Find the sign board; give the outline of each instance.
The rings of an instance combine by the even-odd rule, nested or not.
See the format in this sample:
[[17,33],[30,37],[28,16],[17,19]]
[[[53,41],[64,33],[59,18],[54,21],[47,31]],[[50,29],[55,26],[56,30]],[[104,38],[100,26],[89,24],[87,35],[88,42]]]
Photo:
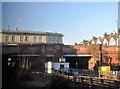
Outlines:
[[104,76],[109,74],[111,70],[110,66],[101,66],[99,67],[98,68],[99,76]]

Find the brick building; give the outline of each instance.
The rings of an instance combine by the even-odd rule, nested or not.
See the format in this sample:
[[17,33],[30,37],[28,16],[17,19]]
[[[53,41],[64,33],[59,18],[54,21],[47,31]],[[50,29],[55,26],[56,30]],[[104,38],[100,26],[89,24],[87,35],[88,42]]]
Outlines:
[[84,40],[80,43],[78,44],[81,45],[89,45],[96,44],[100,44],[108,46],[120,46],[120,28],[118,28],[118,31],[113,33],[108,34],[108,33],[105,32],[103,35],[104,36],[98,37],[93,36],[93,38],[88,40]]
[[[73,48],[74,48],[78,51],[75,52],[82,54],[81,53],[85,54],[83,53],[88,54],[92,54],[94,57],[93,56],[89,62],[89,67],[90,69],[94,67],[94,66],[97,61],[98,59],[99,61],[99,45],[102,44],[103,60],[104,64],[107,60],[110,65],[110,63],[113,64],[119,64],[120,62],[120,28],[118,28],[118,31],[113,33],[111,33],[109,34],[105,32],[103,36],[101,37],[97,37],[99,38],[95,37],[91,38],[93,39],[88,40],[84,40],[80,43],[79,44],[75,44]],[[120,21],[120,20],[118,20],[118,24]]]
[[[73,50],[76,50],[76,54],[91,54],[93,56],[89,61],[89,69],[92,69],[95,65],[98,60],[99,62],[99,54],[100,52],[99,47],[101,47],[97,44],[92,45],[84,46],[78,45],[74,45],[71,47],[75,49]],[[118,46],[107,46],[103,45],[102,48],[102,52],[103,66],[105,64],[109,64],[107,65],[112,64],[119,64],[120,63],[119,60],[120,60],[119,56],[120,50],[119,51],[120,47]]]
[[[103,37],[99,38],[93,37],[93,41],[88,41],[84,40],[83,43],[84,44],[68,45],[63,45],[62,42],[62,37],[63,35],[59,33],[51,33],[47,32],[43,33],[39,32],[32,32],[16,30],[14,31],[12,30],[8,32],[7,30],[5,31],[1,31],[0,35],[3,37],[1,37],[1,41],[3,44],[14,43],[23,44],[27,44],[30,46],[19,46],[19,44],[17,48],[17,46],[13,47],[14,50],[11,51],[10,46],[8,47],[3,48],[3,53],[5,53],[9,52],[11,54],[16,53],[20,53],[20,50],[22,54],[24,54],[28,53],[32,54],[34,53],[40,55],[41,53],[41,57],[39,58],[43,58],[45,55],[48,56],[48,60],[50,58],[55,61],[58,61],[59,58],[63,56],[62,55],[70,54],[85,55],[92,55],[92,57],[89,61],[89,69],[93,69],[97,61],[98,59],[99,61],[99,44],[103,44],[102,48],[103,58],[103,64],[115,64],[119,63],[120,58],[119,54],[120,50],[119,45],[117,45],[117,40],[119,38],[120,34],[120,30],[119,28],[118,33],[111,33],[109,36],[106,32],[104,35],[104,40],[105,41],[101,40]],[[43,37],[45,41],[41,42],[40,43],[39,37]],[[23,39],[24,38],[22,42],[20,40],[22,35]],[[37,38],[36,43],[33,42],[35,42],[35,38]],[[26,39],[26,35],[28,38],[27,42]],[[15,37],[14,41],[11,40]],[[58,38],[60,40],[55,40]],[[52,54],[54,57],[54,58],[51,56]],[[49,39],[49,41],[46,40]],[[109,40],[109,41],[107,40],[108,38]],[[30,42],[31,40],[32,42],[32,43]],[[118,42],[119,44],[119,39]],[[54,43],[53,41],[54,39]],[[117,37],[118,35],[118,38]],[[49,37],[51,38],[48,38]],[[116,39],[113,39],[114,38]]]

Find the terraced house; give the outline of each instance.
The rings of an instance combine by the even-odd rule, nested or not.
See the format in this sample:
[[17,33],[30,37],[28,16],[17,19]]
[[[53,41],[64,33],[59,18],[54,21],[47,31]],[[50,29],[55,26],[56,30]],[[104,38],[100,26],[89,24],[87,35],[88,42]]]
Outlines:
[[[120,27],[118,30],[118,33],[114,32],[115,33],[111,33],[109,34],[105,32],[103,36],[104,37],[93,37],[92,39],[88,40],[83,40],[82,43],[83,45],[87,45],[98,44],[103,44],[105,47],[105,45],[108,46],[120,46]],[[81,44],[81,43],[80,42],[80,44]]]

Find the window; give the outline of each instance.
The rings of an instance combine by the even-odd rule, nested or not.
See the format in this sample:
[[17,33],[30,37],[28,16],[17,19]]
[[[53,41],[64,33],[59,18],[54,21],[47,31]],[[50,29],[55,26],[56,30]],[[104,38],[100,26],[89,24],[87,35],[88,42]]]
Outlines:
[[20,42],[24,41],[23,40],[23,36],[20,36]]
[[55,43],[55,37],[53,37],[52,42]]
[[38,42],[37,41],[37,37],[34,37],[34,43]]
[[49,43],[52,43],[51,37],[49,37]]
[[51,37],[51,43],[55,43],[55,38],[53,37]]
[[15,42],[15,36],[12,36],[12,42]]
[[42,43],[42,37],[39,37],[39,42]]
[[27,43],[28,39],[28,36],[25,36],[25,40]]
[[5,39],[6,42],[10,41],[9,40],[9,36],[6,36]]

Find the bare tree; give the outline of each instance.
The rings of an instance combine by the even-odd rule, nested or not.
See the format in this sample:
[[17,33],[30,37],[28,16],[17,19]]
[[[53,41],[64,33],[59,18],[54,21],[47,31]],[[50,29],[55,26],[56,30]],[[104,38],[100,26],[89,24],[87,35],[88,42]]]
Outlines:
[[93,57],[94,58],[98,58],[99,54],[98,56],[98,45],[90,45],[90,50],[89,48],[90,53]]
[[19,59],[20,60],[19,65],[22,69],[30,70],[31,68],[32,63],[30,59],[30,57],[26,56],[24,56]]

